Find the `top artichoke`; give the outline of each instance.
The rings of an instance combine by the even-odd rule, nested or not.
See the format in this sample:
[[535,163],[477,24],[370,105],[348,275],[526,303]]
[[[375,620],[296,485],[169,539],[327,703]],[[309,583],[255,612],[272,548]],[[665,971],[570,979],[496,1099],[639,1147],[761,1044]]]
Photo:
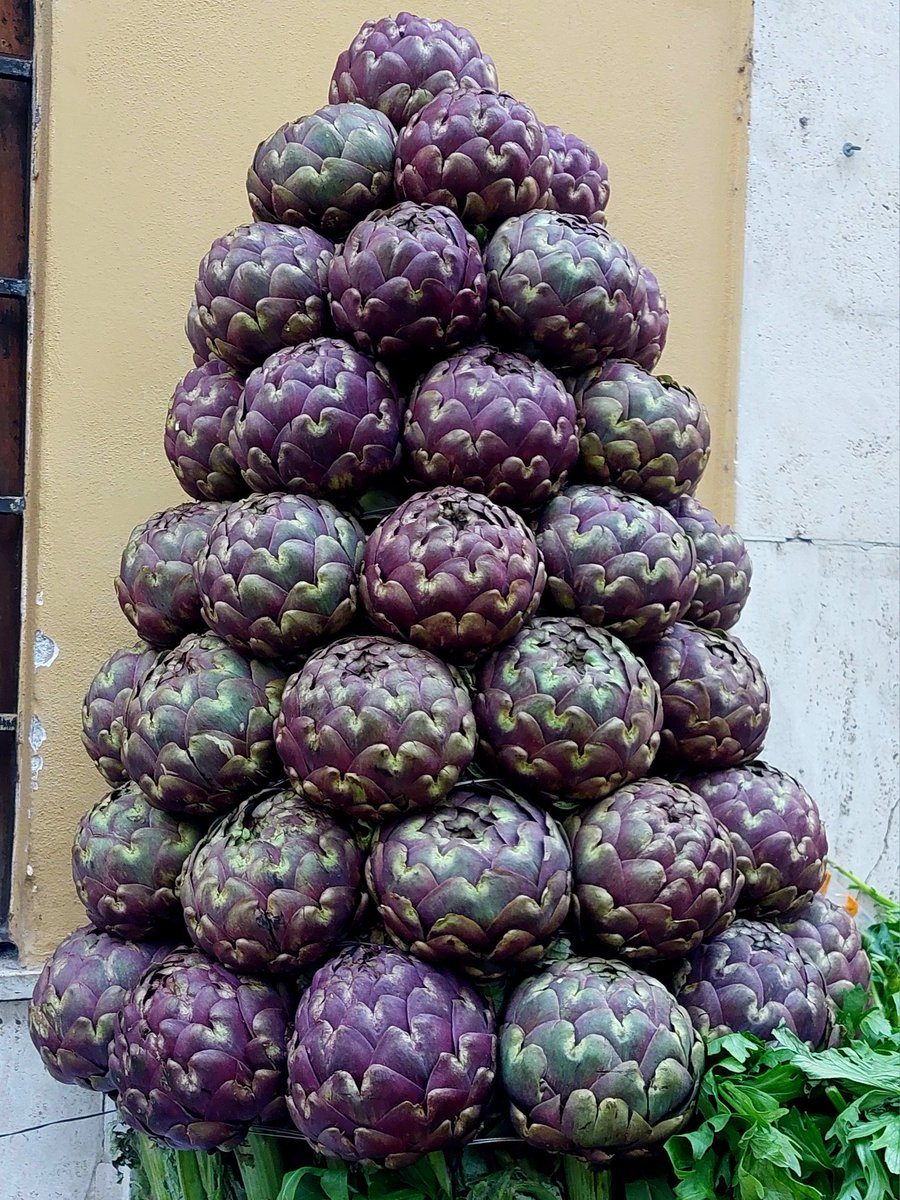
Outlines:
[[602,228],[581,217],[549,211],[533,211],[502,223],[486,246],[484,260],[488,276],[488,316],[500,334],[524,347],[549,365],[570,369],[594,365],[609,357],[626,357],[651,370],[664,350],[669,314],[655,277],[624,245]]
[[683,494],[692,495],[706,467],[710,451],[710,426],[706,411],[689,389],[680,387],[669,376],[656,376],[628,360],[612,359],[579,375],[571,386],[584,427],[581,442],[581,467],[584,477],[594,483],[612,484],[627,492],[638,494],[657,504],[667,505]]
[[530,508],[546,501],[563,483],[578,454],[577,421],[574,402],[561,383],[548,369],[522,355],[506,353],[485,344],[464,350],[426,372],[413,391],[406,414],[404,442],[414,473],[428,485],[452,484],[486,494],[498,503]]
[[251,208],[257,220],[283,223],[294,226],[312,226],[334,240],[340,240],[355,223],[373,209],[390,202],[396,133],[386,116],[358,103],[328,105],[307,116],[285,124],[259,145],[248,173],[247,184]]
[[453,975],[392,948],[360,945],[320,967],[300,1001],[289,1046],[289,1111],[300,1132],[320,1151],[353,1162],[382,1162],[390,1168],[404,1165],[427,1153],[465,1143],[474,1135],[491,1092],[495,1069],[496,1047],[493,1018],[481,996]]
[[395,176],[397,195],[417,203],[447,205],[470,227],[488,223],[494,223],[544,205],[552,176],[546,129],[530,108],[502,91],[464,87],[443,91],[416,113],[398,137]]
[[164,449],[178,480],[185,492],[198,499],[229,501],[245,494],[246,490],[228,444],[228,440],[243,390],[243,381],[227,364],[218,359],[212,359],[190,371],[176,387],[171,399],[165,426]]
[[752,564],[743,541],[730,527],[717,521],[711,512],[689,495],[682,495],[670,507],[671,513],[694,545],[697,556],[698,587],[686,617],[688,621],[704,628],[729,629],[737,622],[749,595],[752,572]]
[[446,487],[415,495],[382,522],[367,541],[359,591],[371,620],[382,630],[461,662],[471,662],[480,654],[510,639],[537,609],[547,577],[532,532],[514,512],[460,488]]
[[574,958],[550,965],[518,986],[507,1003],[500,1041],[501,1071],[515,1129],[530,1145],[560,1153],[573,1154],[601,1165],[620,1155],[639,1155],[681,1129],[692,1115],[704,1062],[704,1051],[686,1012],[659,981],[620,963],[597,958]]
[[347,50],[338,57],[330,87],[331,102],[358,101],[385,114],[398,129],[403,127],[413,115],[440,92],[458,84],[497,89],[497,74],[492,59],[483,53],[472,33],[444,19],[429,20],[402,11],[397,17],[365,22]]
[[332,316],[338,331],[353,338],[361,350],[378,358],[447,352],[474,338],[484,319],[487,286],[484,267],[477,242],[450,210],[440,206],[425,207],[406,201],[358,223],[333,258],[328,275]]
[[565,132],[557,125],[546,125],[551,167],[550,191],[544,207],[551,210],[582,216],[594,223],[603,225],[610,192],[607,166],[594,149],[577,136]]
[[172,646],[188,633],[202,628],[200,598],[193,572],[193,565],[206,541],[210,529],[225,508],[223,504],[212,502],[182,504],[154,515],[133,529],[122,554],[119,574],[115,581],[117,596],[123,612],[142,638],[156,646]]
[[281,346],[298,344],[328,332],[327,273],[334,247],[330,241],[312,229],[279,224],[257,223],[241,226],[215,241],[201,262],[195,289],[195,302],[188,317],[187,332],[196,352],[221,359],[244,375]]

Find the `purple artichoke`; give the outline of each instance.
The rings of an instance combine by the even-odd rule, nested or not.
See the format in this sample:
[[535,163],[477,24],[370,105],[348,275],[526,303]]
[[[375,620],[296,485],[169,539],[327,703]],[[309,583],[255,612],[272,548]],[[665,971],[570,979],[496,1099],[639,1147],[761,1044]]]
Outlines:
[[412,116],[442,91],[460,84],[497,89],[497,76],[493,60],[483,53],[472,33],[444,19],[430,20],[403,11],[395,18],[388,17],[364,23],[348,49],[338,56],[330,87],[330,102],[356,101],[384,113],[399,130]]
[[647,773],[657,750],[662,715],[658,691],[643,663],[619,640],[578,620],[547,617],[536,619],[509,643],[486,660],[477,671],[474,709],[483,751],[507,776],[543,796],[556,807],[573,808],[602,798],[618,787]]
[[228,443],[243,390],[243,381],[227,364],[218,359],[213,359],[190,371],[176,387],[170,403],[165,426],[164,449],[182,489],[196,499],[228,501],[244,495],[246,490]]
[[259,789],[274,773],[276,761],[272,727],[280,706],[283,678],[276,666],[246,659],[213,634],[187,636],[179,646],[163,656],[138,687],[126,710],[123,761],[129,774],[156,808],[197,817],[210,816],[232,808],[241,797]]
[[620,1156],[639,1156],[684,1127],[692,1115],[704,1063],[704,1050],[687,1014],[659,981],[622,963],[589,957],[555,963],[518,985],[507,1005],[500,1040],[501,1073],[515,1131],[534,1147],[582,1157],[601,1166]]
[[127,997],[117,1019],[110,1063],[120,1116],[130,1125],[166,1145],[181,1149],[207,1150],[235,1145],[242,1141],[252,1124],[279,1119],[284,1111],[286,1036],[289,1017],[288,995],[280,986],[234,973],[194,950],[179,949],[148,969]]
[[610,191],[607,166],[594,149],[577,136],[565,132],[557,125],[545,125],[548,142],[551,167],[550,193],[544,207],[553,211],[583,216],[590,222],[602,225],[606,224],[605,211],[608,203]]
[[546,576],[534,536],[518,515],[486,498],[455,487],[445,487],[413,496],[385,519],[368,539],[360,582],[361,598],[372,621],[379,629],[464,663],[512,638],[539,606]]
[[663,350],[668,326],[668,311],[655,276],[603,228],[581,217],[549,211],[533,211],[502,223],[487,245],[483,259],[488,275],[488,316],[501,336],[531,351],[545,363],[568,369],[591,366],[609,357],[631,358],[648,370],[654,367]]
[[400,455],[400,404],[396,388],[386,369],[339,339],[320,338],[301,346],[279,350],[249,376],[232,434],[232,452],[247,485],[254,492],[290,491],[316,496],[362,491],[399,465]]
[[113,1091],[115,1086],[109,1074],[109,1059],[115,1020],[128,992],[151,963],[165,956],[169,948],[153,943],[136,944],[86,926],[73,932],[61,942],[45,965],[35,986],[28,1013],[29,1033],[47,1071],[57,1081],[103,1092]]
[[288,1053],[288,1109],[297,1128],[318,1151],[349,1161],[401,1166],[431,1152],[463,1144],[474,1135],[491,1092],[496,1062],[496,1040],[492,1015],[476,992],[453,975],[389,947],[362,946],[344,953],[319,969],[299,1003]]
[[770,721],[770,689],[758,661],[737,638],[716,630],[704,630],[688,624],[677,623],[658,643],[642,648],[642,655],[661,691],[664,715],[660,750],[667,758],[696,770],[732,767],[753,759],[762,748]]
[[776,1028],[783,1025],[814,1049],[826,1043],[831,1031],[831,1007],[821,972],[797,947],[789,936],[770,923],[739,919],[711,940],[697,947],[676,974],[674,986],[677,1000],[687,1009],[696,1028],[707,1040],[734,1032],[749,1033],[768,1041]]
[[620,789],[611,796],[571,820],[575,909],[582,936],[595,949],[637,962],[683,957],[705,938],[730,924],[742,882],[727,830],[712,816],[706,802],[684,785],[652,777]]
[[452,669],[423,649],[375,636],[356,636],[317,650],[286,684],[281,711],[275,727],[276,746],[291,782],[313,803],[340,811],[358,820],[377,822],[411,809],[431,807],[445,798],[472,760],[476,745],[475,724],[468,693]]
[[334,250],[332,243],[312,229],[279,224],[257,223],[241,226],[215,241],[200,264],[194,302],[185,327],[196,354],[202,355],[205,341],[206,357],[220,358],[244,375],[283,345],[296,345],[321,335],[328,330],[327,273]]
[[214,527],[194,567],[205,621],[211,629],[241,651],[266,659],[294,659],[320,638],[333,636],[348,624],[356,609],[356,584],[363,553],[364,535],[356,521],[340,513],[331,503],[304,495],[253,495],[228,507]]
[[131,647],[116,650],[100,668],[91,683],[84,698],[82,709],[82,743],[104,778],[113,787],[129,780],[122,762],[122,746],[124,734],[124,713],[135,689],[160,658],[161,651],[140,641]]
[[115,581],[117,597],[123,612],[142,638],[156,646],[173,646],[186,634],[202,628],[200,598],[194,578],[193,566],[213,524],[225,508],[221,503],[207,501],[183,504],[161,511],[133,529],[122,554],[119,574]]
[[713,814],[730,835],[745,882],[739,905],[762,917],[789,919],[802,913],[824,882],[828,847],[825,829],[815,802],[799,782],[788,775],[761,762],[691,777],[690,787],[706,800]]
[[499,503],[528,508],[542,504],[561,487],[578,456],[577,418],[574,401],[551,371],[522,355],[506,353],[484,344],[462,351],[431,368],[420,380],[411,396],[405,420],[404,443],[414,474],[428,486],[453,485],[483,493]]
[[322,958],[336,940],[343,936],[363,905],[363,855],[350,833],[331,816],[309,806],[291,790],[273,789],[250,798],[215,823],[187,860],[179,888],[188,932],[198,948],[236,971],[294,975]]
[[399,197],[421,204],[446,205],[470,226],[494,223],[544,205],[551,181],[551,164],[547,133],[532,109],[507,93],[488,88],[477,89],[465,86],[443,91],[413,116],[398,137],[394,182]]
[[484,267],[476,240],[449,209],[440,206],[426,207],[406,202],[362,221],[353,229],[332,260],[328,276],[332,316],[339,333],[350,336],[364,352],[379,358],[401,358],[409,355],[446,353],[473,339],[484,320],[487,287]]
[[310,226],[339,241],[360,218],[391,201],[396,132],[385,115],[357,103],[327,105],[310,115],[285,124],[259,145],[246,181],[253,216],[260,221],[281,222],[291,226]]
[[547,568],[549,590],[557,606],[565,612],[575,612],[590,624],[602,626],[628,641],[655,641],[684,616],[697,589],[696,555],[691,541],[668,512],[637,496],[631,496],[615,488],[584,485],[567,488],[547,505],[538,524],[538,543]]
[[781,928],[822,973],[829,997],[837,1005],[841,1004],[849,992],[857,986],[868,992],[871,980],[871,965],[856,924],[846,908],[837,905],[818,893],[801,914],[788,923],[782,923]]
[[369,890],[392,940],[420,958],[481,979],[497,978],[509,969],[536,963],[569,913],[572,857],[565,835],[552,817],[524,800],[483,789],[474,791],[464,786],[454,790],[445,803],[426,813],[412,813],[379,831],[365,868]]
[[693,544],[697,555],[698,588],[685,619],[704,628],[729,629],[738,621],[749,594],[752,574],[752,564],[743,540],[726,525],[717,521],[710,511],[693,498],[685,495],[671,503],[670,511]]
[[179,923],[182,915],[176,885],[181,868],[203,833],[202,827],[152,806],[136,784],[130,783],[111,792],[92,807],[79,823],[72,852],[74,886],[92,924],[122,938],[145,939],[160,927]]
[[655,376],[629,360],[611,359],[579,375],[571,385],[583,426],[580,449],[582,475],[590,482],[613,485],[664,506],[683,495],[692,495],[708,463],[710,448],[710,427],[707,412],[690,389],[681,387],[669,376]]

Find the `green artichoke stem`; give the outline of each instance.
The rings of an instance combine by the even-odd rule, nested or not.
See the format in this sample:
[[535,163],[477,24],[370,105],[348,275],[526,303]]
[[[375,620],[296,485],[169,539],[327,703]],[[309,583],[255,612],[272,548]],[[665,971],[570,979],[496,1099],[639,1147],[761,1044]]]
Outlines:
[[230,1195],[228,1189],[228,1174],[225,1162],[221,1154],[214,1151],[198,1152],[196,1156],[198,1170],[204,1190],[204,1195],[210,1200],[223,1200]]
[[566,1155],[563,1159],[564,1175],[568,1200],[611,1200],[611,1172],[607,1169],[599,1169],[571,1155]]
[[898,907],[897,902],[879,892],[856,875],[829,859],[828,865],[840,875],[851,883],[854,889],[873,900],[880,908],[890,911]]
[[274,1138],[251,1133],[243,1143],[236,1148],[234,1152],[240,1175],[246,1194],[246,1200],[274,1200],[278,1195],[281,1187],[283,1172],[283,1165],[281,1155],[277,1142]]
[[148,1200],[178,1200],[172,1194],[167,1181],[167,1160],[169,1152],[156,1145],[150,1138],[143,1134],[137,1134],[135,1141],[140,1165],[150,1189]]
[[201,1174],[199,1159],[201,1152],[189,1150],[180,1150],[175,1152],[175,1161],[177,1176],[181,1190],[180,1200],[215,1200],[215,1197],[209,1198]]

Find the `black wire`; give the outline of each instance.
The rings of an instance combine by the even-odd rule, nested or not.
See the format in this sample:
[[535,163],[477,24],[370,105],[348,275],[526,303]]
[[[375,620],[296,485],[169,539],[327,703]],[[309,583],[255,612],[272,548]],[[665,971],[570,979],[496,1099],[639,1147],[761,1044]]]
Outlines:
[[98,1112],[83,1114],[79,1116],[58,1119],[51,1121],[12,1131],[0,1133],[0,1140],[30,1133],[61,1124],[75,1122],[105,1116],[105,1108]]

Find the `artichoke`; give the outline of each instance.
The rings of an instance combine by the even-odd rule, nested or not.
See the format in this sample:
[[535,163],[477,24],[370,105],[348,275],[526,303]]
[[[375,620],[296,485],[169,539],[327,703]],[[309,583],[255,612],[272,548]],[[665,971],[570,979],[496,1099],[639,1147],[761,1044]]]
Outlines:
[[215,501],[182,504],[159,512],[133,529],[122,553],[119,574],[115,580],[117,598],[124,614],[144,640],[158,647],[172,646],[186,634],[202,628],[200,599],[193,573],[193,565],[213,524],[225,508]]
[[605,225],[605,213],[610,193],[607,167],[596,151],[577,136],[567,133],[556,125],[545,125],[551,166],[550,190],[544,207],[551,210],[585,217],[589,222]]
[[249,376],[232,434],[231,444],[233,455],[251,492],[290,491],[317,496],[365,490],[397,466],[400,458],[400,404],[396,388],[386,369],[339,339],[320,338],[301,346],[279,350]]
[[459,661],[468,662],[514,636],[540,603],[546,576],[534,536],[518,515],[486,498],[455,487],[445,487],[415,495],[382,521],[367,541],[359,592],[370,618],[379,629]]
[[185,327],[196,354],[212,357],[221,359],[244,375],[281,346],[298,344],[324,334],[328,328],[327,271],[335,248],[330,241],[312,229],[279,224],[258,223],[241,226],[215,241],[200,264],[193,305]]
[[338,57],[330,87],[331,102],[356,101],[384,113],[399,130],[414,114],[443,90],[460,84],[497,89],[497,76],[493,60],[483,53],[472,33],[444,19],[429,20],[402,11],[397,17],[365,22],[346,51]]
[[729,833],[737,856],[738,868],[745,880],[740,905],[759,916],[789,919],[802,913],[824,882],[828,844],[825,830],[816,804],[802,785],[790,776],[759,761],[754,763],[692,777],[689,785],[706,800],[714,816]]
[[359,222],[331,261],[328,277],[332,316],[338,332],[354,339],[361,350],[378,358],[402,358],[409,355],[446,353],[473,339],[484,320],[487,287],[484,267],[477,242],[450,210],[440,206],[426,207],[406,202]]
[[124,941],[86,925],[75,931],[62,941],[45,964],[35,986],[27,1014],[30,1036],[49,1074],[60,1083],[78,1085],[95,1091],[108,1092],[116,1087],[109,1074],[109,1058],[115,1019],[127,993],[151,963],[165,956],[169,948],[158,944]]
[[318,639],[334,635],[348,624],[356,609],[356,584],[363,553],[364,535],[356,520],[343,515],[330,503],[301,495],[253,495],[228,507],[214,527],[194,567],[206,624],[230,644],[257,657],[294,659]]
[[496,1040],[492,1015],[476,992],[453,975],[389,947],[361,946],[335,958],[318,970],[298,1006],[288,1053],[288,1109],[297,1128],[318,1151],[349,1161],[401,1166],[431,1152],[463,1144],[474,1135],[491,1092],[496,1062]]
[[444,90],[413,116],[398,137],[394,182],[399,197],[421,204],[446,205],[470,226],[494,223],[544,205],[552,178],[547,133],[532,109],[505,92],[467,86]]
[[454,790],[446,803],[426,813],[412,813],[379,831],[366,866],[367,884],[390,937],[423,960],[450,967],[479,979],[494,979],[509,969],[537,963],[567,915],[570,903],[571,855],[566,837],[553,818],[524,800],[485,789],[473,790],[464,785]]
[[500,336],[527,348],[547,364],[569,369],[591,366],[609,357],[626,357],[651,370],[663,351],[668,325],[668,311],[655,276],[603,228],[582,217],[550,211],[533,211],[502,223],[486,246],[484,260],[488,276],[488,316]]
[[694,545],[697,557],[698,588],[686,617],[688,621],[705,628],[729,629],[738,621],[749,594],[752,574],[752,564],[743,541],[730,527],[717,521],[710,511],[690,496],[683,495],[670,506],[671,513]]
[[546,368],[520,354],[506,353],[485,344],[464,350],[427,371],[413,391],[405,417],[404,444],[414,474],[428,486],[453,485],[484,493],[497,502],[527,509],[544,503],[563,485],[578,456],[577,418],[574,402],[559,380]]
[[710,426],[707,412],[691,391],[678,385],[670,376],[655,376],[632,361],[609,359],[601,365],[588,369],[573,380],[571,386],[583,425],[581,440],[581,472],[589,482],[613,485],[664,506],[679,497],[692,495],[707,465],[710,452]]
[[111,792],[91,808],[78,825],[72,852],[72,867],[76,892],[94,926],[123,938],[145,939],[159,927],[179,923],[182,915],[176,885],[181,868],[203,833],[202,827],[151,806],[141,790],[132,782]]
[[246,490],[228,443],[243,390],[243,381],[227,364],[218,359],[212,359],[190,371],[176,387],[170,403],[165,426],[164,449],[179,482],[185,492],[198,499],[227,501],[244,495]]
[[696,770],[722,768],[741,764],[755,757],[762,748],[770,721],[770,689],[758,661],[737,638],[716,630],[703,630],[688,624],[677,623],[658,643],[642,648],[642,655],[661,691],[664,714],[660,750],[667,758]]
[[330,238],[340,240],[358,220],[391,200],[396,132],[388,119],[381,113],[357,103],[327,105],[310,115],[285,124],[259,145],[246,180],[252,214],[258,221],[283,223],[292,226],[312,226]]
[[574,1155],[602,1165],[618,1156],[639,1156],[681,1129],[691,1118],[704,1064],[704,1050],[687,1014],[658,980],[618,962],[589,957],[553,963],[519,985],[508,1002],[500,1038],[501,1075],[515,1131],[534,1147]]
[[581,485],[570,487],[547,505],[538,524],[538,543],[547,568],[549,590],[557,606],[632,642],[656,640],[685,615],[698,586],[695,550],[675,519],[664,509],[614,488]]
[[202,818],[232,808],[241,797],[258,789],[274,772],[276,760],[272,727],[280,706],[283,678],[277,667],[246,659],[213,634],[187,636],[180,645],[162,657],[135,692],[126,709],[123,760],[129,775],[141,788],[153,805],[166,811]]
[[363,855],[350,833],[332,817],[311,807],[290,790],[278,788],[255,795],[215,823],[187,860],[180,884],[180,897],[189,934],[199,949],[236,971],[295,975],[324,956],[335,941],[344,935],[363,904]]
[[126,781],[129,777],[122,762],[122,746],[124,734],[124,713],[135,689],[159,659],[161,651],[139,640],[134,646],[116,650],[100,668],[89,686],[82,705],[82,742],[90,758],[94,761],[105,780],[114,787]]
[[474,709],[483,751],[506,776],[547,798],[556,807],[573,808],[602,798],[618,787],[647,773],[657,750],[662,714],[658,690],[643,663],[618,639],[579,620],[545,617],[536,619],[510,642],[483,662],[477,672]]
[[472,761],[476,745],[475,724],[469,695],[456,674],[438,659],[422,649],[377,636],[356,636],[331,644],[311,655],[299,672],[288,679],[275,732],[277,750],[294,787],[314,803],[340,811],[358,820],[377,822],[410,809],[428,808],[443,800]]
[[776,1028],[783,1025],[815,1050],[830,1036],[832,1008],[826,994],[825,982],[817,966],[801,952],[789,936],[770,923],[739,919],[711,940],[697,947],[676,974],[674,984],[676,998],[688,1011],[697,1030],[708,1040],[734,1032],[748,1033],[768,1041]]
[[798,917],[787,923],[782,923],[781,928],[822,973],[829,997],[837,1005],[841,1004],[849,992],[858,986],[868,993],[871,980],[871,965],[856,924],[846,908],[837,905],[818,893]]
[[687,786],[652,777],[619,789],[611,796],[571,820],[569,832],[572,839],[575,910],[581,933],[591,947],[636,962],[683,957],[705,938],[730,924],[742,881],[727,831],[712,815],[706,803]]
[[128,995],[116,1021],[110,1064],[120,1116],[130,1125],[166,1145],[181,1149],[207,1150],[235,1145],[243,1140],[251,1124],[277,1119],[284,1111],[285,1045],[289,1013],[287,993],[275,984],[236,974],[194,950],[178,949],[148,969]]

